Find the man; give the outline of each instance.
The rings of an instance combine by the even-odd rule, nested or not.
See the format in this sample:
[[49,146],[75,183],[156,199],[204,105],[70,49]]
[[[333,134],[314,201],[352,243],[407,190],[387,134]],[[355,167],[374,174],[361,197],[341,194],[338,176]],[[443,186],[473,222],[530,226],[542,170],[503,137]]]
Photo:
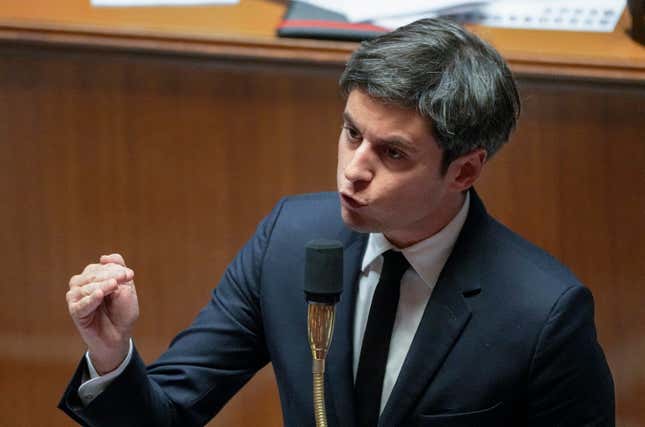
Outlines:
[[340,240],[345,246],[344,291],[338,307],[334,342],[327,361],[327,409],[330,426],[614,426],[613,381],[595,334],[592,296],[565,267],[488,216],[473,187],[486,161],[506,142],[519,114],[519,100],[511,74],[501,57],[487,44],[455,25],[439,20],[422,20],[361,45],[351,58],[339,82],[347,100],[338,150],[338,193],[290,197],[281,200],[226,271],[211,300],[191,326],[177,336],[166,353],[146,369],[131,342],[131,330],[139,312],[132,272],[119,254],[105,256],[71,279],[67,300],[71,316],[89,349],[59,405],[80,423],[111,426],[204,425],[256,371],[270,361],[275,369],[286,426],[313,425],[311,358],[306,342],[306,309],[302,288],[305,243],[317,236]]

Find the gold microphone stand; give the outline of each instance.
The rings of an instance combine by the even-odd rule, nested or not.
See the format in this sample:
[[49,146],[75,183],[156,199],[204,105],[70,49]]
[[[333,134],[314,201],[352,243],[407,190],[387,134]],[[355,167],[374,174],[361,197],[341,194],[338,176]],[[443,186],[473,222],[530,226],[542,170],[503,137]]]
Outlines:
[[324,392],[324,382],[325,360],[331,341],[333,331],[335,312],[335,306],[332,304],[327,304],[315,302],[309,302],[308,307],[308,332],[310,347],[312,352],[313,362],[312,370],[313,374],[313,393],[314,411],[316,427],[327,427],[327,423]]

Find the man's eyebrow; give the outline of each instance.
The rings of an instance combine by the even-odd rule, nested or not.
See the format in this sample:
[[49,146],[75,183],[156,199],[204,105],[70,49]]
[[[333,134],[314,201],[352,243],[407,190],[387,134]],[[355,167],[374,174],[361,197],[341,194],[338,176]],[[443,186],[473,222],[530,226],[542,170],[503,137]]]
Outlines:
[[354,122],[349,112],[345,111],[344,110],[342,117],[343,115],[343,118],[346,123],[351,125],[355,127]]
[[[412,153],[418,152],[418,149],[404,137],[399,137],[395,136],[390,138],[376,138],[373,142],[383,145],[387,145],[405,151]],[[352,117],[350,113],[344,110],[343,114],[343,118],[347,125],[352,127],[357,128]]]
[[411,153],[415,153],[418,151],[416,147],[403,138],[394,138],[390,139],[380,139],[379,142],[391,146],[398,148],[404,151],[407,151]]
[[392,147],[397,148],[403,151],[406,151],[412,153],[417,153],[418,149],[413,145],[406,140],[402,138],[395,137],[390,139],[377,139],[377,143],[383,144]]

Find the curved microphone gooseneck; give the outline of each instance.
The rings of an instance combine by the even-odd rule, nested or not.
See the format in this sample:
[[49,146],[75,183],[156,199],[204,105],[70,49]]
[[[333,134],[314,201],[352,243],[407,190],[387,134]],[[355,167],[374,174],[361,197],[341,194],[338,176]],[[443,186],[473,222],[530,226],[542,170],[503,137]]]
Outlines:
[[327,427],[324,390],[325,359],[331,343],[335,313],[335,304],[339,301],[342,290],[343,252],[343,247],[341,243],[333,240],[317,239],[309,242],[305,247],[306,253],[304,290],[306,300],[308,304],[308,336],[313,359],[312,371],[313,375],[313,394],[315,423],[317,427]]

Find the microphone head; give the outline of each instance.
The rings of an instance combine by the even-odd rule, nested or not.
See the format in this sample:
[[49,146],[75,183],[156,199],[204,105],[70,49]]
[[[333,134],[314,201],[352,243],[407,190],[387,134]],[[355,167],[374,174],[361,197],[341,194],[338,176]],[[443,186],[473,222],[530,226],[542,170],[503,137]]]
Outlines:
[[333,304],[339,301],[342,290],[343,274],[343,246],[341,242],[333,240],[323,239],[316,239],[311,241],[305,246],[306,252],[304,289],[307,301],[326,303]]

